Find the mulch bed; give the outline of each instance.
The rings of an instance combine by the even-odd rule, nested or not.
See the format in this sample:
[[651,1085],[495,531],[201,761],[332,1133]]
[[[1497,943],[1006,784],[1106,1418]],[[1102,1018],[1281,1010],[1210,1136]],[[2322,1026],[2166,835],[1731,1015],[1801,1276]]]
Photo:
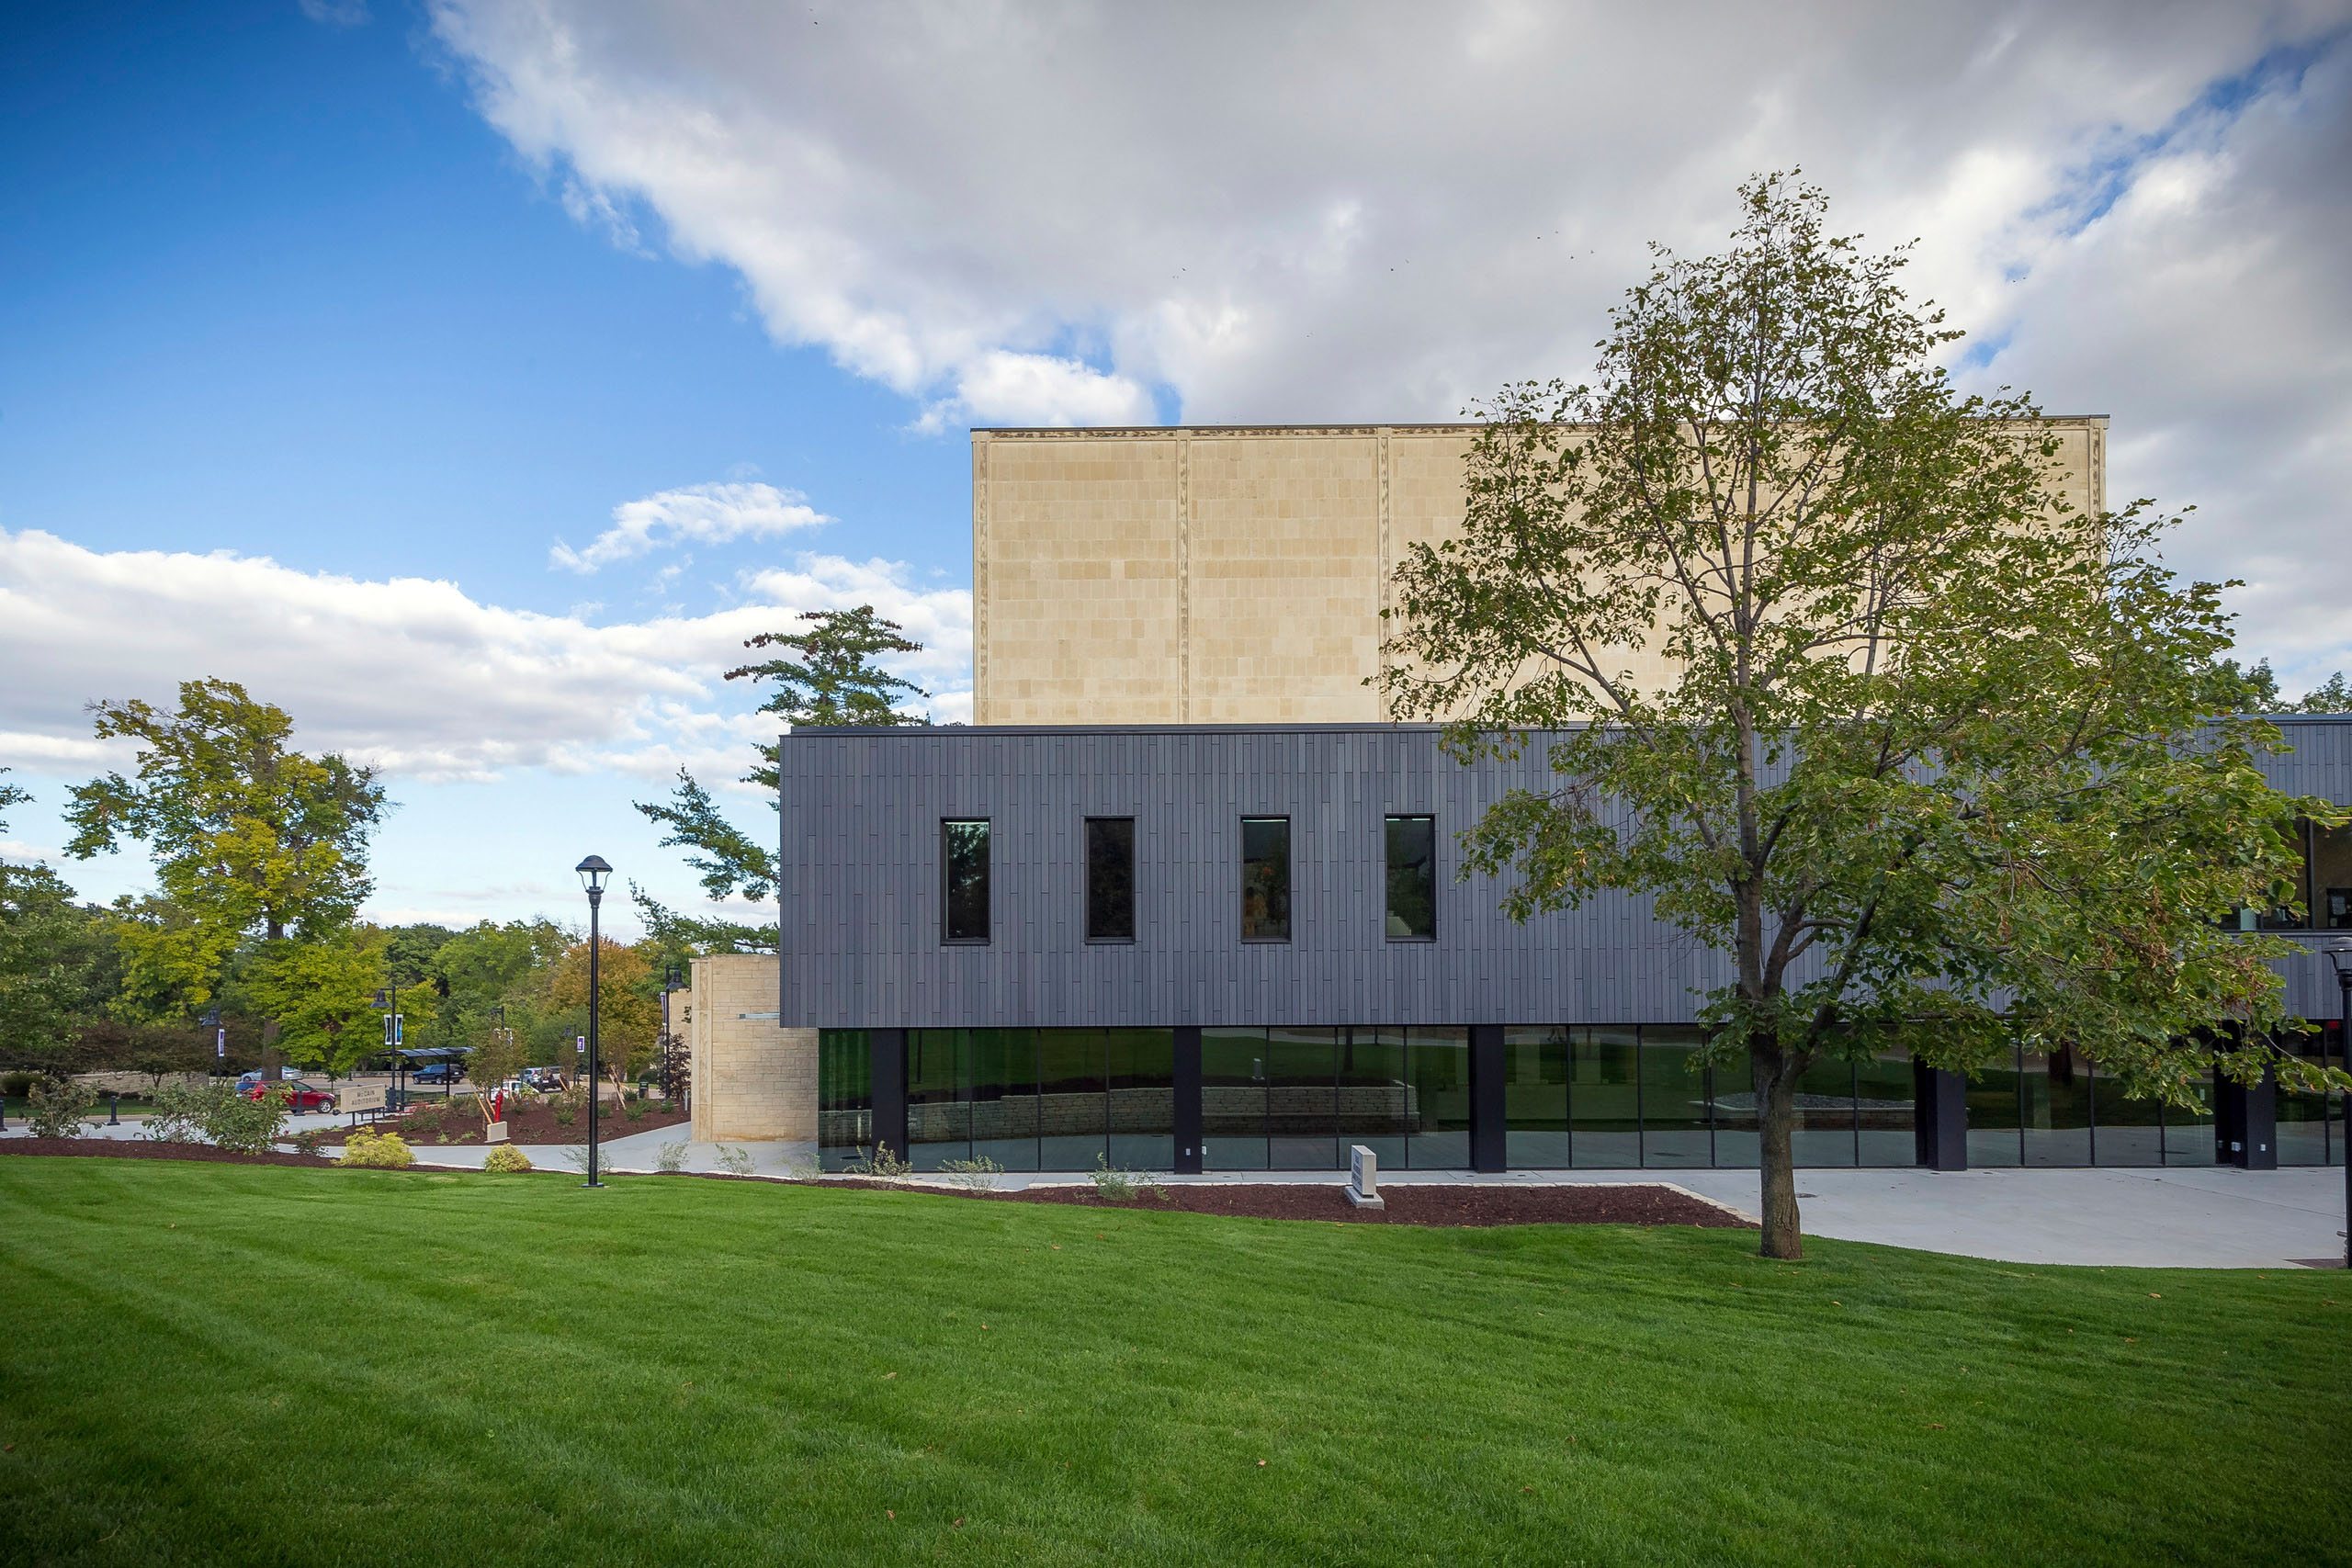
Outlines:
[[[408,1117],[388,1118],[372,1124],[375,1131],[397,1134],[419,1152],[437,1146],[481,1146],[485,1142],[481,1114],[461,1104],[461,1108],[446,1113],[438,1131],[419,1131]],[[568,1127],[557,1122],[551,1107],[544,1104],[514,1110],[506,1118],[509,1143],[524,1146],[585,1145],[588,1133],[584,1109]],[[649,1108],[642,1117],[632,1122],[616,1108],[607,1107],[599,1111],[600,1142],[683,1125],[690,1120],[684,1112]],[[322,1143],[338,1145],[345,1141],[351,1129],[346,1126],[322,1131]]]
[[1539,1224],[1669,1225],[1757,1229],[1757,1224],[1713,1204],[1665,1187],[1646,1184],[1544,1185],[1399,1184],[1382,1187],[1383,1209],[1358,1208],[1348,1201],[1341,1186],[1301,1183],[1180,1184],[1159,1189],[1162,1196],[1119,1202],[1102,1198],[1090,1187],[1040,1187],[1013,1191],[971,1192],[932,1187],[909,1188],[865,1180],[827,1181],[825,1185],[940,1193],[953,1196],[1115,1210],[1157,1210],[1290,1220],[1471,1227]]
[[0,1140],[0,1155],[33,1155],[168,1159],[318,1168],[334,1163],[319,1156],[292,1153],[242,1153],[198,1143],[171,1143],[90,1138],[12,1137]]

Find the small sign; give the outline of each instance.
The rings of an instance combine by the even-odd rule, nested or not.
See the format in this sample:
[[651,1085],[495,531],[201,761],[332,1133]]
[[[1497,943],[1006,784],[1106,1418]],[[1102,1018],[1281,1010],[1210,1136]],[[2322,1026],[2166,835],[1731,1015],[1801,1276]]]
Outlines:
[[225,1027],[216,1030],[216,1057],[225,1057]]
[[503,1120],[487,1124],[486,1143],[493,1145],[508,1142],[507,1125]]
[[339,1114],[368,1111],[381,1111],[388,1107],[388,1087],[381,1083],[346,1086],[339,1090],[336,1102]]
[[584,1055],[586,1051],[586,1041],[584,1035],[575,1037],[575,1049],[577,1053]]
[[1385,1202],[1377,1191],[1377,1158],[1375,1153],[1363,1145],[1351,1145],[1350,1177],[1346,1196],[1353,1206],[1385,1209]]

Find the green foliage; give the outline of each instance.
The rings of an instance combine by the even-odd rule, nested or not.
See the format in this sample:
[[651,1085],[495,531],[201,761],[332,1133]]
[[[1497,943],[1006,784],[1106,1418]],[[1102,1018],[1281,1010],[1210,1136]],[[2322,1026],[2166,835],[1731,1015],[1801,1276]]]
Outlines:
[[2249,670],[2242,669],[2235,659],[2222,659],[2216,665],[2222,678],[2238,683],[2241,694],[2235,710],[2251,714],[2285,714],[2352,715],[2352,689],[2344,671],[2334,672],[2327,682],[2293,702],[2282,698],[2276,674],[2266,657]]
[[0,863],[0,1062],[59,1071],[72,1065],[74,1034],[78,1023],[104,1005],[113,945],[111,932],[103,914],[74,903],[74,891],[45,865],[19,866]]
[[282,1135],[288,1097],[282,1088],[271,1088],[259,1100],[248,1099],[229,1084],[212,1084],[198,1088],[165,1086],[153,1095],[153,1110],[141,1131],[145,1141],[170,1143],[208,1142],[223,1148],[248,1153],[268,1153]]
[[169,716],[141,700],[94,704],[97,739],[130,739],[140,745],[133,778],[112,773],[71,791],[69,854],[85,859],[130,840],[144,842],[154,856],[162,892],[202,930],[231,941],[245,932],[317,940],[350,922],[370,888],[365,860],[368,840],[384,810],[384,793],[372,770],[332,753],[313,757],[288,749],[293,723],[284,711],[254,700],[235,682],[208,680],[181,683],[179,714]]
[[2217,928],[2225,910],[2292,904],[2297,859],[2278,824],[2345,814],[2269,790],[2252,760],[2279,742],[2268,724],[2232,718],[2246,682],[2216,664],[2231,639],[2217,584],[2178,584],[2156,553],[2169,521],[2138,504],[2118,514],[2077,514],[2050,487],[2056,444],[2029,400],[1960,398],[1928,357],[1955,336],[1895,287],[1902,261],[1824,234],[1820,193],[1774,175],[1744,187],[1746,217],[1728,252],[1694,262],[1666,256],[1616,313],[1594,386],[1509,387],[1487,410],[1468,466],[1465,530],[1457,540],[1413,546],[1401,568],[1386,692],[1396,713],[1447,718],[1453,753],[1513,752],[1546,730],[1555,789],[1508,795],[1464,835],[1465,870],[1510,878],[1504,906],[1521,920],[1612,892],[1648,896],[1658,916],[1728,958],[1729,978],[1706,996],[1714,1053],[1748,1049],[1762,1115],[1766,1250],[1794,1257],[1797,1222],[1789,1156],[1794,1082],[1815,1060],[1905,1045],[1932,1065],[1967,1069],[2001,1055],[2018,1028],[2035,1048],[2074,1047],[2138,1093],[2187,1104],[2211,1069],[2316,1088],[2317,1070],[2265,1043],[2283,1011],[2271,961],[2297,950]]
[[748,1151],[730,1145],[719,1145],[716,1151],[717,1161],[723,1171],[733,1176],[750,1176],[753,1170],[753,1162]]
[[40,1074],[27,1071],[17,1071],[0,1075],[0,1097],[23,1098],[28,1096],[34,1085],[41,1080]]
[[200,1087],[167,1085],[156,1088],[151,1095],[152,1110],[141,1131],[144,1141],[184,1144],[203,1141],[216,1104],[232,1091],[218,1084]]
[[98,1096],[89,1086],[70,1079],[36,1082],[30,1089],[26,1119],[34,1137],[66,1138],[79,1136],[85,1123],[95,1120],[94,1111]]
[[361,1127],[351,1134],[345,1144],[342,1163],[348,1167],[391,1168],[411,1167],[414,1162],[413,1153],[405,1140],[397,1134],[377,1132]]
[[263,942],[247,980],[248,991],[265,1012],[281,1025],[280,1047],[292,1062],[325,1071],[332,1077],[345,1076],[383,1047],[380,1025],[371,998],[386,978],[384,942],[380,932],[345,930],[315,941],[281,940]]
[[877,1144],[871,1156],[851,1160],[843,1166],[843,1174],[860,1176],[889,1181],[901,1181],[912,1174],[911,1163],[892,1151],[887,1144]]
[[493,1146],[487,1155],[483,1168],[486,1172],[492,1174],[510,1174],[529,1172],[535,1168],[524,1153],[510,1143]]
[[976,1191],[987,1191],[995,1190],[997,1178],[1003,1173],[1003,1167],[987,1156],[974,1158],[944,1161],[940,1168],[941,1173],[950,1184]]
[[[800,618],[811,627],[799,633],[761,633],[744,646],[789,649],[788,655],[730,670],[725,678],[773,681],[776,690],[759,708],[794,728],[843,725],[920,726],[930,723],[923,715],[899,711],[897,703],[930,694],[882,669],[879,655],[922,652],[924,646],[905,637],[902,628],[865,605],[854,610],[806,612]],[[755,904],[772,897],[777,876],[774,850],[728,821],[705,788],[683,768],[669,804],[636,803],[637,810],[666,829],[662,845],[697,851],[687,857],[713,902],[739,896]],[[775,928],[696,919],[673,911],[631,884],[631,894],[649,929],[664,946],[695,953],[775,950]],[[779,752],[775,743],[758,747],[759,761],[743,780],[764,788],[772,804],[779,783]]]
[[288,1096],[282,1088],[271,1087],[256,1099],[226,1089],[214,1091],[218,1097],[209,1106],[203,1129],[209,1142],[221,1148],[248,1153],[269,1153],[283,1134]]

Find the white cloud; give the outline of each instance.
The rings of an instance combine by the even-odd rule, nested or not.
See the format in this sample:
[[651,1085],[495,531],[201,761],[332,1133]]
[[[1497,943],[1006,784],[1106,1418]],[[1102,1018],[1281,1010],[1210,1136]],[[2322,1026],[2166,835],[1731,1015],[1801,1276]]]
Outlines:
[[1972,376],[2029,384],[2055,411],[2114,413],[2116,489],[2206,502],[2211,544],[2187,543],[2191,566],[2256,562],[2248,641],[2321,662],[2352,633],[2332,610],[2345,555],[2333,542],[2352,443],[2344,246],[2352,17],[2343,0],[2204,6],[1676,7],[1327,4],[1205,10],[1076,3],[1033,8],[936,3],[657,6],[643,0],[437,0],[435,35],[470,71],[482,113],[596,225],[649,214],[676,255],[737,268],[771,333],[914,399],[922,422],[1119,423],[1147,418],[1155,396],[1203,422],[1447,418],[1511,378],[1578,373],[1651,238],[1690,251],[1721,239],[1735,184],[1752,171],[1800,164],[1836,197],[1838,223],[1885,243],[1923,236],[1914,279],[1997,352]]
[[794,627],[797,612],[871,603],[931,648],[893,666],[940,694],[933,708],[943,718],[969,716],[970,603],[966,590],[920,588],[904,564],[803,554],[793,570],[766,571],[740,583],[741,603],[718,613],[605,626],[480,604],[452,582],[411,578],[375,582],[294,570],[264,558],[151,551],[96,552],[40,531],[0,534],[0,764],[53,775],[87,772],[118,759],[91,739],[86,700],[136,697],[172,706],[179,680],[232,678],[296,716],[300,745],[345,750],[407,779],[487,778],[505,769],[602,770],[661,779],[683,765],[730,779],[775,722],[749,711],[762,694],[719,676],[745,660],[743,641],[756,633]]
[[370,11],[366,0],[298,0],[299,9],[312,22],[336,28],[351,28],[365,25],[370,18]]
[[804,496],[759,482],[701,484],[662,491],[614,508],[614,525],[578,552],[560,541],[550,549],[550,564],[584,574],[681,541],[719,545],[743,537],[766,538],[833,521],[808,505]]

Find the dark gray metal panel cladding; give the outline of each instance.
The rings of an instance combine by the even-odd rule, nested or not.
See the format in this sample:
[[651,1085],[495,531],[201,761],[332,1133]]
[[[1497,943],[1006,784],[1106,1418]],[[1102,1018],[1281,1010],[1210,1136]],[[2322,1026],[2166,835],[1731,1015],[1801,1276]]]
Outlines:
[[[782,1018],[797,1025],[832,1028],[1668,1022],[1690,1021],[1699,994],[1726,978],[1725,961],[1652,918],[1647,899],[1611,895],[1519,927],[1501,915],[1492,879],[1456,882],[1456,835],[1509,789],[1548,786],[1543,750],[1465,768],[1442,753],[1435,728],[1419,725],[801,730],[782,745]],[[1433,813],[1439,827],[1439,941],[1392,943],[1385,931],[1385,815]],[[1083,819],[1090,815],[1136,818],[1136,941],[1131,945],[1084,942]],[[1280,945],[1240,941],[1239,821],[1257,814],[1292,818],[1294,941]],[[992,942],[950,947],[942,943],[941,820],[982,816],[992,821]],[[2256,761],[2276,788],[2352,805],[2352,718],[2293,717],[2279,721],[2290,752]],[[2337,1012],[2332,971],[2316,959],[2282,964],[2290,1008],[2312,1018]]]
[[[1494,880],[1454,881],[1457,834],[1509,788],[1546,786],[1543,752],[1464,768],[1442,753],[1431,727],[1335,726],[1103,729],[981,728],[796,731],[782,745],[782,1015],[798,1025],[838,1028],[1521,1023],[1690,1019],[1699,988],[1720,983],[1722,961],[1649,917],[1645,900],[1612,896],[1519,926],[1501,914]],[[1438,941],[1395,942],[1385,938],[1385,815],[1432,813],[1439,828]],[[1084,941],[1084,818],[1129,815],[1136,818],[1136,940],[1130,945]],[[1282,815],[1292,819],[1293,941],[1240,941],[1240,819]],[[986,946],[942,943],[942,820],[986,817],[991,825],[992,939]]]

